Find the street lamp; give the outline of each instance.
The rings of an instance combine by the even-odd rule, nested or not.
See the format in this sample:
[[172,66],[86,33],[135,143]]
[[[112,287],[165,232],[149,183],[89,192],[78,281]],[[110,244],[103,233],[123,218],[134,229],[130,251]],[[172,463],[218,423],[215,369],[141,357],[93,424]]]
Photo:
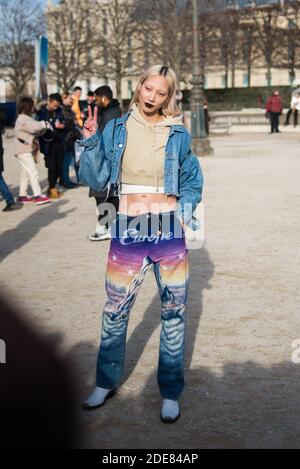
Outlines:
[[192,71],[192,77],[191,82],[192,86],[191,97],[191,124],[192,146],[194,153],[200,156],[207,156],[213,154],[213,150],[207,137],[205,126],[205,118],[203,104],[204,104],[203,85],[203,79],[201,73],[198,40],[198,17],[197,0],[192,0],[193,12],[193,48]]

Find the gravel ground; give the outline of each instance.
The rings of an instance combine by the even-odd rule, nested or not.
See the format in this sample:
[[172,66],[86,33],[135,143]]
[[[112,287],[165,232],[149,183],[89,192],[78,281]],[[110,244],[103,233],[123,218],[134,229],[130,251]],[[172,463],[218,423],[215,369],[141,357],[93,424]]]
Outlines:
[[[160,306],[153,272],[148,273],[132,312],[129,326],[125,376],[117,395],[102,408],[89,413],[78,410],[79,447],[84,448],[277,448],[299,448],[300,426],[300,365],[292,361],[292,342],[300,338],[298,306],[300,302],[299,285],[300,199],[299,192],[300,156],[300,134],[292,132],[269,136],[256,133],[235,134],[229,137],[218,137],[211,140],[216,155],[200,159],[205,178],[205,245],[200,249],[190,251],[191,284],[189,305],[187,311],[186,362],[186,385],[181,401],[181,418],[173,425],[164,425],[159,418],[161,402],[156,381],[160,319]],[[95,227],[95,207],[86,187],[67,191],[61,200],[42,207],[27,206],[16,212],[0,213],[0,253],[2,286],[24,310],[24,315],[53,340],[54,346],[70,359],[78,381],[78,402],[84,399],[93,387],[102,306],[105,300],[104,275],[109,242],[90,243],[86,236]],[[5,179],[17,196],[19,167],[13,155],[12,139],[5,139]],[[43,189],[47,187],[45,168],[41,162],[39,168]],[[0,209],[5,206],[1,198]]]

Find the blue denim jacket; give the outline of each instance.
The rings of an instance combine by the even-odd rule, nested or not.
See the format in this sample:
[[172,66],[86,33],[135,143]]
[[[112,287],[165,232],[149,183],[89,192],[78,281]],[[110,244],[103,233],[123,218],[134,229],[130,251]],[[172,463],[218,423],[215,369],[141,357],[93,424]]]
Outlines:
[[[172,125],[170,131],[165,151],[164,174],[164,189],[166,194],[176,196],[178,205],[177,216],[193,230],[199,229],[200,223],[193,215],[194,210],[202,198],[203,176],[198,158],[191,151],[191,138],[187,129],[180,125]],[[95,135],[79,142],[84,148],[80,158],[79,178],[95,190],[100,192],[107,188],[107,195],[112,185],[117,188],[118,196],[120,192],[120,176],[121,162],[126,144],[127,135],[126,122],[131,113],[127,113],[120,118],[110,121],[106,126],[102,135],[99,131]]]

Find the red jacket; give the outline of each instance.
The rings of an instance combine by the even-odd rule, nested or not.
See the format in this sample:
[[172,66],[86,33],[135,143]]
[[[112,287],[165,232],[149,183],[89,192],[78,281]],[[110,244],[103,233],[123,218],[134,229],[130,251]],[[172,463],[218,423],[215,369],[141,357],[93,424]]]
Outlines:
[[273,95],[269,97],[266,104],[266,110],[267,112],[282,113],[283,108],[282,103],[281,97],[278,95]]

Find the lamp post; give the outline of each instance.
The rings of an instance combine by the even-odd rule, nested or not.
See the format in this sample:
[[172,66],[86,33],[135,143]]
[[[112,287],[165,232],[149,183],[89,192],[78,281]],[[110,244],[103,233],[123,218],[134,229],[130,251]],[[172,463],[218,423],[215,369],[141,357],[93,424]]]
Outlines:
[[203,106],[204,102],[203,89],[203,79],[201,73],[198,40],[198,15],[197,0],[192,0],[193,12],[193,49],[192,72],[192,77],[191,82],[192,86],[191,99],[191,124],[192,146],[194,153],[200,156],[207,156],[213,154],[213,150],[207,137],[205,126],[205,118]]

